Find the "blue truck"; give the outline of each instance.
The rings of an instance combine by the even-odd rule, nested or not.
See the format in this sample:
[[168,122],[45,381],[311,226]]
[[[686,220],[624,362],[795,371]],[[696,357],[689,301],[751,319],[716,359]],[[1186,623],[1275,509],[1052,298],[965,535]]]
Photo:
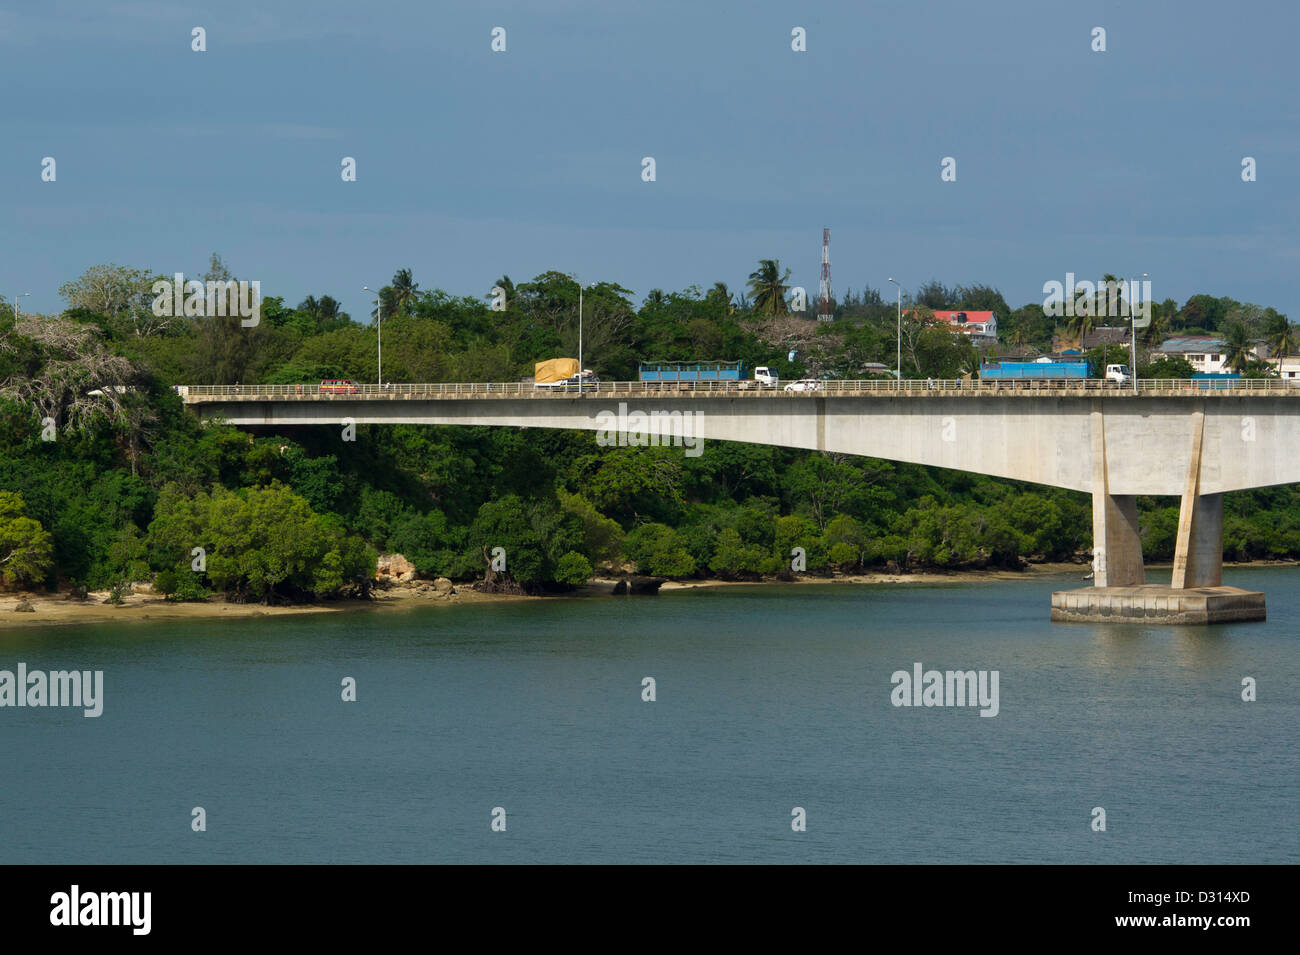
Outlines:
[[639,380],[643,382],[696,382],[741,381],[744,376],[743,362],[739,361],[692,361],[686,362],[656,361],[654,362],[639,362]]
[[1195,388],[1209,390],[1232,390],[1242,378],[1241,374],[1233,373],[1195,373],[1192,377]]
[[988,381],[1005,380],[1080,380],[1089,378],[1089,363],[1085,361],[1075,362],[1004,362],[981,365],[980,378]]

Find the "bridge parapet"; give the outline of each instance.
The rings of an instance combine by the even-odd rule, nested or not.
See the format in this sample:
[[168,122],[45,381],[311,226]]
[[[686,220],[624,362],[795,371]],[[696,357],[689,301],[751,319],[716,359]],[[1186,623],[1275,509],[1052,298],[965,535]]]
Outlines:
[[1242,379],[1219,382],[1205,379],[1166,379],[1138,380],[1136,392],[1132,385],[1097,379],[1054,381],[905,380],[900,382],[873,380],[824,380],[815,390],[786,391],[781,387],[766,387],[752,381],[689,382],[607,382],[559,387],[539,387],[531,382],[405,383],[335,385],[305,384],[257,385],[183,385],[173,386],[187,404],[229,400],[408,400],[414,398],[527,398],[541,400],[579,397],[592,399],[637,396],[658,398],[730,397],[772,400],[805,400],[822,397],[932,398],[965,397],[1059,397],[1102,398],[1120,400],[1147,397],[1198,399],[1211,395],[1240,397],[1269,396],[1300,398],[1300,379]]

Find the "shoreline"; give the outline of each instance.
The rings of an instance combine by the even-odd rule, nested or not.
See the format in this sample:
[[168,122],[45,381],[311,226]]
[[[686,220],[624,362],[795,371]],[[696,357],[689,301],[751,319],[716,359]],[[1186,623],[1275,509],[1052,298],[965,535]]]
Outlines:
[[[350,600],[298,605],[270,605],[228,602],[222,598],[210,598],[207,602],[175,603],[155,595],[135,593],[125,597],[121,606],[104,603],[107,591],[90,593],[85,601],[68,600],[64,594],[23,592],[0,594],[0,632],[98,623],[155,622],[282,617],[405,609],[418,605],[428,606],[529,601],[540,599],[568,599],[607,596],[602,589],[616,584],[616,578],[595,578],[576,594],[534,596],[484,593],[458,587],[452,594],[438,594],[426,586],[396,586],[376,590],[372,600]],[[1050,577],[1076,577],[1083,587],[1090,567],[1085,563],[1040,563],[1018,570],[925,571],[907,574],[872,572],[825,577],[803,575],[790,580],[665,580],[658,591],[669,592],[742,586],[842,584],[893,585],[1011,581]],[[1296,561],[1263,560],[1224,564],[1225,569],[1248,567],[1300,567]],[[15,607],[25,597],[35,612],[16,612]],[[1147,571],[1163,571],[1171,566],[1167,564],[1148,565]]]

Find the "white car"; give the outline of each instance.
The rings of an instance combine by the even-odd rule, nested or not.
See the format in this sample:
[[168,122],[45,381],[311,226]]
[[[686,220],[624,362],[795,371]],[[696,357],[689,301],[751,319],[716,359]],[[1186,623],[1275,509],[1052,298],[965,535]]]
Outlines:
[[802,379],[787,384],[784,388],[784,392],[811,392],[823,390],[823,384],[820,380],[814,379]]

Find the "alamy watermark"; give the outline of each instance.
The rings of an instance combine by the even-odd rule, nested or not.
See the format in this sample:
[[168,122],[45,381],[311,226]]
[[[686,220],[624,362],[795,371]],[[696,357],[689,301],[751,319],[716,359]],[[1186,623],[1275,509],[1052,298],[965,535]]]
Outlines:
[[19,662],[15,671],[0,670],[0,707],[81,707],[86,718],[100,717],[103,710],[103,671],[54,671],[28,670],[25,663]]
[[1082,316],[1103,317],[1134,317],[1136,327],[1143,327],[1150,322],[1151,280],[1135,281],[1122,280],[1093,282],[1086,280],[1076,282],[1074,272],[1067,272],[1065,284],[1053,279],[1043,284],[1042,290],[1044,294],[1043,309],[1046,316],[1054,318]]
[[923,671],[922,662],[915,662],[911,672],[900,670],[890,675],[894,688],[891,692],[891,701],[894,706],[957,707],[980,706],[980,717],[995,717],[999,711],[999,670],[942,671],[934,670]]
[[670,445],[684,448],[686,457],[697,457],[703,452],[704,440],[700,435],[704,415],[703,411],[655,410],[648,413],[638,410],[629,411],[626,402],[620,402],[618,411],[602,410],[596,414],[596,442],[603,447],[665,447]]
[[261,291],[259,281],[210,280],[206,282],[195,280],[186,281],[182,273],[175,273],[174,280],[160,279],[152,284],[151,292],[155,297],[151,307],[155,317],[240,317],[242,327],[254,327],[260,324]]
[[94,926],[129,927],[136,936],[149,935],[151,930],[151,908],[152,894],[148,891],[99,892],[83,891],[79,885],[73,883],[68,892],[57,892],[50,896],[51,910],[49,919],[52,926],[61,927]]

